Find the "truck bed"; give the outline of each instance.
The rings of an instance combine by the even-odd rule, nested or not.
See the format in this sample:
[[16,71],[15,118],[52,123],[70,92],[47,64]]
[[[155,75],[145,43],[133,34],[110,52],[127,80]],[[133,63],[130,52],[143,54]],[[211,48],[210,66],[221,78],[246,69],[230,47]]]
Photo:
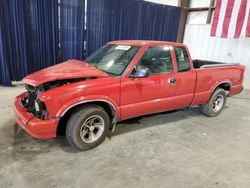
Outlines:
[[207,103],[208,99],[210,98],[211,94],[215,88],[219,84],[224,83],[224,87],[228,87],[229,92],[230,91],[228,95],[231,96],[240,93],[243,87],[242,86],[243,77],[244,73],[244,66],[241,65],[236,63],[226,63],[211,61],[197,60],[193,60],[193,65],[195,69],[197,77],[196,81],[195,94],[194,99],[192,104],[194,105],[198,105]]
[[213,61],[201,60],[195,59],[197,60],[193,60],[193,65],[195,69],[209,68],[216,67],[234,66],[237,66],[241,64],[235,63],[226,63]]

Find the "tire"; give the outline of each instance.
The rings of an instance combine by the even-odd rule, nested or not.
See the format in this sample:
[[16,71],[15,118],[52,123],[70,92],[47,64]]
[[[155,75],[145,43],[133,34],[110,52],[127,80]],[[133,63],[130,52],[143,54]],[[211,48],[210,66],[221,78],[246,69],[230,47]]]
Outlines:
[[67,123],[66,132],[66,136],[69,143],[73,146],[82,151],[85,151],[96,147],[103,142],[106,136],[108,129],[110,125],[110,120],[108,115],[106,111],[102,108],[98,106],[96,106],[90,105],[92,106],[87,106],[77,111],[71,115],[68,122]]
[[220,114],[223,109],[225,106],[227,97],[226,92],[224,89],[219,88],[215,90],[212,95],[208,102],[208,103],[202,105],[202,112],[209,117],[214,117]]

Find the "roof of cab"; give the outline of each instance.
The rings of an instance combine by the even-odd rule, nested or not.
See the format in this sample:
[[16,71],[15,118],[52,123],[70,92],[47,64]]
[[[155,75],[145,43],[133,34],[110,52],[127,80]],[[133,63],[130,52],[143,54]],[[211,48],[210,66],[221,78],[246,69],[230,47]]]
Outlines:
[[129,45],[146,46],[162,45],[179,46],[185,46],[184,44],[180,43],[165,41],[159,41],[143,40],[120,40],[118,41],[114,41],[108,42],[108,44],[112,44]]

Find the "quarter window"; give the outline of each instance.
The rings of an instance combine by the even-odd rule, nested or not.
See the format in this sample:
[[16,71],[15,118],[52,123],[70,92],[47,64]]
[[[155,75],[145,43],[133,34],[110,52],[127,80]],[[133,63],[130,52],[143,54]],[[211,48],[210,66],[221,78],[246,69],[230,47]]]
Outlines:
[[177,64],[177,68],[178,72],[182,72],[189,71],[190,69],[190,64],[189,60],[188,55],[185,48],[183,47],[175,47],[174,50],[176,58]]
[[151,48],[150,46],[139,61],[137,65],[138,66],[144,66],[148,68],[150,73],[150,75],[154,75],[159,74],[169,73],[173,72],[173,64],[169,47],[165,46],[152,46]]

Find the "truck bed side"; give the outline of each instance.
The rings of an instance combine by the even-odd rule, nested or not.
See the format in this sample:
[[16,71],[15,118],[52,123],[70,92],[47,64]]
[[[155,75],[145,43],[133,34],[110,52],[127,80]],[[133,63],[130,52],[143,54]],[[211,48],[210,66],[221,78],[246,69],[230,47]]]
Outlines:
[[220,67],[233,66],[237,66],[241,64],[235,63],[226,63],[214,61],[203,60],[195,59],[197,60],[193,60],[193,67],[196,69],[205,68]]
[[229,91],[229,96],[235,95],[239,93],[240,93],[243,88],[243,86],[244,66],[240,65],[236,66],[227,66],[215,67],[207,68],[195,69],[197,75],[196,86],[194,94],[194,99],[192,105],[197,105],[206,103],[209,99],[215,88],[223,84],[227,86]]

